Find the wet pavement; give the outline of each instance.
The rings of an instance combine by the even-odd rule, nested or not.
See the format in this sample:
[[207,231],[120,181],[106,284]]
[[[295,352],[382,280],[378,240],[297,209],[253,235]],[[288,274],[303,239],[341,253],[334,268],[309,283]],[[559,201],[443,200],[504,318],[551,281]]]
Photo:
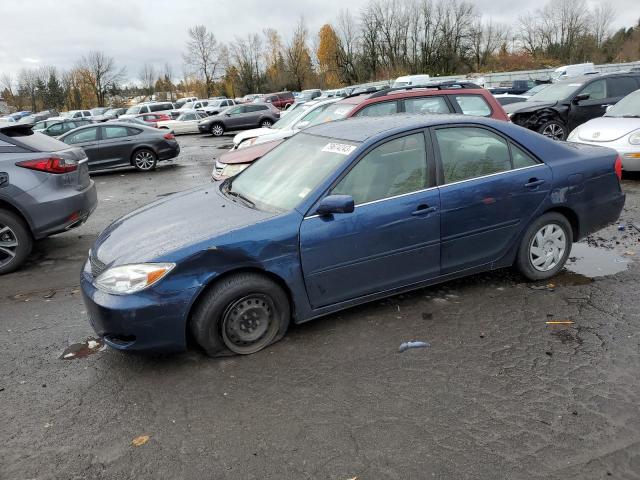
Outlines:
[[[100,203],[94,215],[79,229],[40,242],[25,270],[0,278],[0,406],[0,479],[214,478],[219,479],[452,479],[640,479],[640,303],[637,298],[640,273],[640,205],[640,177],[624,180],[627,202],[621,221],[574,247],[567,270],[548,282],[528,283],[509,270],[483,274],[369,304],[292,328],[283,341],[253,356],[209,359],[196,350],[177,356],[150,357],[121,354],[105,348],[93,337],[78,290],[78,276],[88,248],[101,230],[118,217],[157,198],[208,181],[217,145],[228,144],[230,138],[180,137],[182,152],[178,160],[146,175],[128,170],[95,175]],[[425,342],[416,349],[405,346],[410,342]]]

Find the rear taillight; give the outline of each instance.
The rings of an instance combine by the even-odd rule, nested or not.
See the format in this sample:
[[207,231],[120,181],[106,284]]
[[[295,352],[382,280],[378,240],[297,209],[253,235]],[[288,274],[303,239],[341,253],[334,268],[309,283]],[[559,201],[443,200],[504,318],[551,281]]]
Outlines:
[[622,178],[622,160],[620,156],[618,156],[615,161],[614,169],[617,176],[620,181]]
[[59,174],[68,173],[77,170],[77,163],[68,163],[63,159],[59,157],[50,157],[48,158],[22,161],[16,163],[17,166],[34,170],[55,174]]
[[163,135],[163,138],[167,140],[173,140],[175,139],[175,135],[172,133],[167,133]]

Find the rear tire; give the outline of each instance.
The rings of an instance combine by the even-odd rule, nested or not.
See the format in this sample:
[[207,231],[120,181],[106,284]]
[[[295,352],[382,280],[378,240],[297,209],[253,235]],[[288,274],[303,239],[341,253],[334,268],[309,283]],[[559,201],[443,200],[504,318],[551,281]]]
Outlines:
[[260,127],[263,128],[270,128],[273,124],[274,123],[270,120],[266,119],[260,122]]
[[549,212],[538,218],[529,225],[521,241],[516,260],[516,266],[522,275],[533,281],[546,280],[556,275],[563,267],[571,251],[573,240],[572,226],[564,215],[554,212]]
[[568,133],[566,125],[562,122],[558,120],[549,120],[543,124],[538,128],[538,132],[547,137],[554,140],[558,141],[562,141],[566,140]]
[[222,356],[232,354],[249,354],[254,353],[281,339],[288,328],[290,317],[290,305],[286,293],[274,282],[262,275],[254,273],[238,273],[225,278],[213,285],[198,302],[193,312],[190,324],[191,331],[198,344],[211,356]]
[[15,271],[23,265],[30,253],[33,247],[33,238],[28,227],[25,223],[19,216],[12,212],[4,209],[0,209],[0,275]]
[[148,149],[141,149],[134,152],[132,162],[135,168],[139,171],[146,172],[151,171],[155,169],[157,164],[157,157],[153,151]]

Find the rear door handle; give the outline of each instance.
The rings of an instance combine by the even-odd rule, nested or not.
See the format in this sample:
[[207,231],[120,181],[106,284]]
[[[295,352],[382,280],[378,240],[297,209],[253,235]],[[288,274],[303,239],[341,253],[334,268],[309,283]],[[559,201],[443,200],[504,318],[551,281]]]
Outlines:
[[412,216],[418,216],[427,215],[436,211],[438,209],[435,207],[430,207],[426,204],[422,204],[418,206],[416,210],[411,213]]
[[533,179],[529,179],[528,184],[527,182],[524,186],[527,188],[534,188],[545,183],[545,180],[543,179],[531,178]]

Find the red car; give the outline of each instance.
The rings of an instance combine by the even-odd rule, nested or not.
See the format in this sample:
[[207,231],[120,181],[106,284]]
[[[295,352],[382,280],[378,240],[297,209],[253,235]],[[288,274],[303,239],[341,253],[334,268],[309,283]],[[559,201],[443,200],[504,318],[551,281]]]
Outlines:
[[[330,121],[360,116],[383,116],[401,113],[424,114],[461,114],[493,118],[504,121],[510,121],[504,109],[489,91],[473,83],[461,82],[443,82],[427,86],[403,87],[385,89],[374,93],[366,92],[349,96],[329,106],[306,127]],[[212,175],[213,180],[222,180],[237,173],[281,143],[281,139],[225,153],[216,162]]]
[[150,126],[157,128],[157,122],[171,120],[170,116],[166,114],[160,114],[148,113],[146,114],[141,114],[135,117],[145,122]]
[[254,102],[258,102],[271,103],[280,110],[284,110],[295,102],[295,98],[292,92],[278,92],[264,95],[253,100]]

